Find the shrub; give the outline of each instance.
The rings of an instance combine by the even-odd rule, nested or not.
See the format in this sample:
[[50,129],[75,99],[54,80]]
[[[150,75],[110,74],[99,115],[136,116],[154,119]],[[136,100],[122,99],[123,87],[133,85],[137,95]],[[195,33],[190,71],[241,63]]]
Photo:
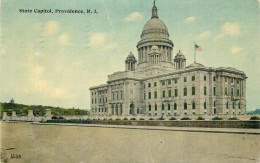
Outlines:
[[185,117],[181,118],[181,120],[190,120],[190,118],[188,117]]
[[100,120],[100,118],[96,119],[99,120]]
[[146,120],[144,118],[140,118],[139,120]]
[[93,119],[93,121],[97,119],[93,118],[92,121]]
[[161,117],[159,118],[157,119],[159,120],[165,120],[165,119]]
[[136,120],[136,118],[132,118],[129,120]]
[[155,120],[152,118],[148,119],[151,120]]
[[204,118],[199,116],[197,119],[198,120],[206,120]]
[[176,118],[174,117],[172,117],[168,120],[176,120]]
[[240,120],[236,117],[231,117],[233,118],[229,118],[228,120]]
[[260,118],[257,116],[251,116],[250,120],[260,120]]
[[212,118],[212,120],[221,120],[223,119],[219,117],[216,117]]
[[116,118],[115,120],[122,120],[120,118]]
[[114,120],[111,118],[109,118],[109,120]]
[[129,120],[126,118],[122,119],[125,120]]
[[87,118],[87,120],[92,120],[89,118]]

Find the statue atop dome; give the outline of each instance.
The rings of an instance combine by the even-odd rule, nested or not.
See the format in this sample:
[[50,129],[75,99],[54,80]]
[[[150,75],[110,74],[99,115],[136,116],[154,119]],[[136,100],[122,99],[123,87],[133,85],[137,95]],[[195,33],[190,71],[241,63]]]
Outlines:
[[158,18],[157,11],[157,7],[155,5],[155,0],[154,1],[154,5],[152,9],[152,17],[150,18]]

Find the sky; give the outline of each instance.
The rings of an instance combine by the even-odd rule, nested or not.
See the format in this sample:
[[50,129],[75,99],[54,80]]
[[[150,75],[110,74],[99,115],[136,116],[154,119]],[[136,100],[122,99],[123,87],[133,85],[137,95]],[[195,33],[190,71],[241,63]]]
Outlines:
[[[138,59],[136,46],[141,34],[144,25],[151,17],[151,11],[153,4],[153,0],[73,0],[68,1],[60,0],[1,0],[1,7],[0,74],[0,102],[9,102],[12,97],[16,103],[53,106],[58,106],[68,108],[74,107],[84,109],[90,109],[90,96],[89,87],[107,83],[107,76],[117,71],[124,71],[124,62],[127,56],[131,51]],[[173,56],[181,49],[187,60],[187,66],[193,62],[194,40],[203,50],[197,53],[197,62],[209,67],[233,67],[244,72],[247,76],[247,111],[253,110],[260,107],[260,83],[260,55],[259,4],[258,0],[156,0],[159,18],[167,25],[171,40],[174,42]],[[19,13],[19,9],[75,9],[79,10],[96,9],[97,14],[55,14]]]

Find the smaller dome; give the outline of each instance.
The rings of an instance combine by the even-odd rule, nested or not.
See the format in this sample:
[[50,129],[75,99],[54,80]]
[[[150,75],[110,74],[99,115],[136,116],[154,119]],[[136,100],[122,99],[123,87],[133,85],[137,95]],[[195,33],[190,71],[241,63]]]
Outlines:
[[128,61],[132,61],[136,62],[137,61],[133,54],[132,53],[131,51],[130,53],[127,57],[125,61],[127,62]]
[[175,61],[177,59],[185,59],[186,60],[185,56],[184,55],[181,51],[180,49],[179,51],[176,55],[175,57]]
[[192,64],[186,67],[187,68],[192,68],[201,67],[205,67],[205,66],[199,63],[195,63],[193,64]]
[[151,53],[158,53],[156,54],[160,53],[159,50],[159,48],[155,45],[153,45],[151,49]]

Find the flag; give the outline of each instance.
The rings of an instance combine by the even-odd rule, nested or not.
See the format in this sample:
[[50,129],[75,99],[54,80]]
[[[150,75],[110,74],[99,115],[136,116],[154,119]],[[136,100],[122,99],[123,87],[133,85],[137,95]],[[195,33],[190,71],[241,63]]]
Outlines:
[[202,48],[196,44],[195,45],[195,50],[202,50]]

